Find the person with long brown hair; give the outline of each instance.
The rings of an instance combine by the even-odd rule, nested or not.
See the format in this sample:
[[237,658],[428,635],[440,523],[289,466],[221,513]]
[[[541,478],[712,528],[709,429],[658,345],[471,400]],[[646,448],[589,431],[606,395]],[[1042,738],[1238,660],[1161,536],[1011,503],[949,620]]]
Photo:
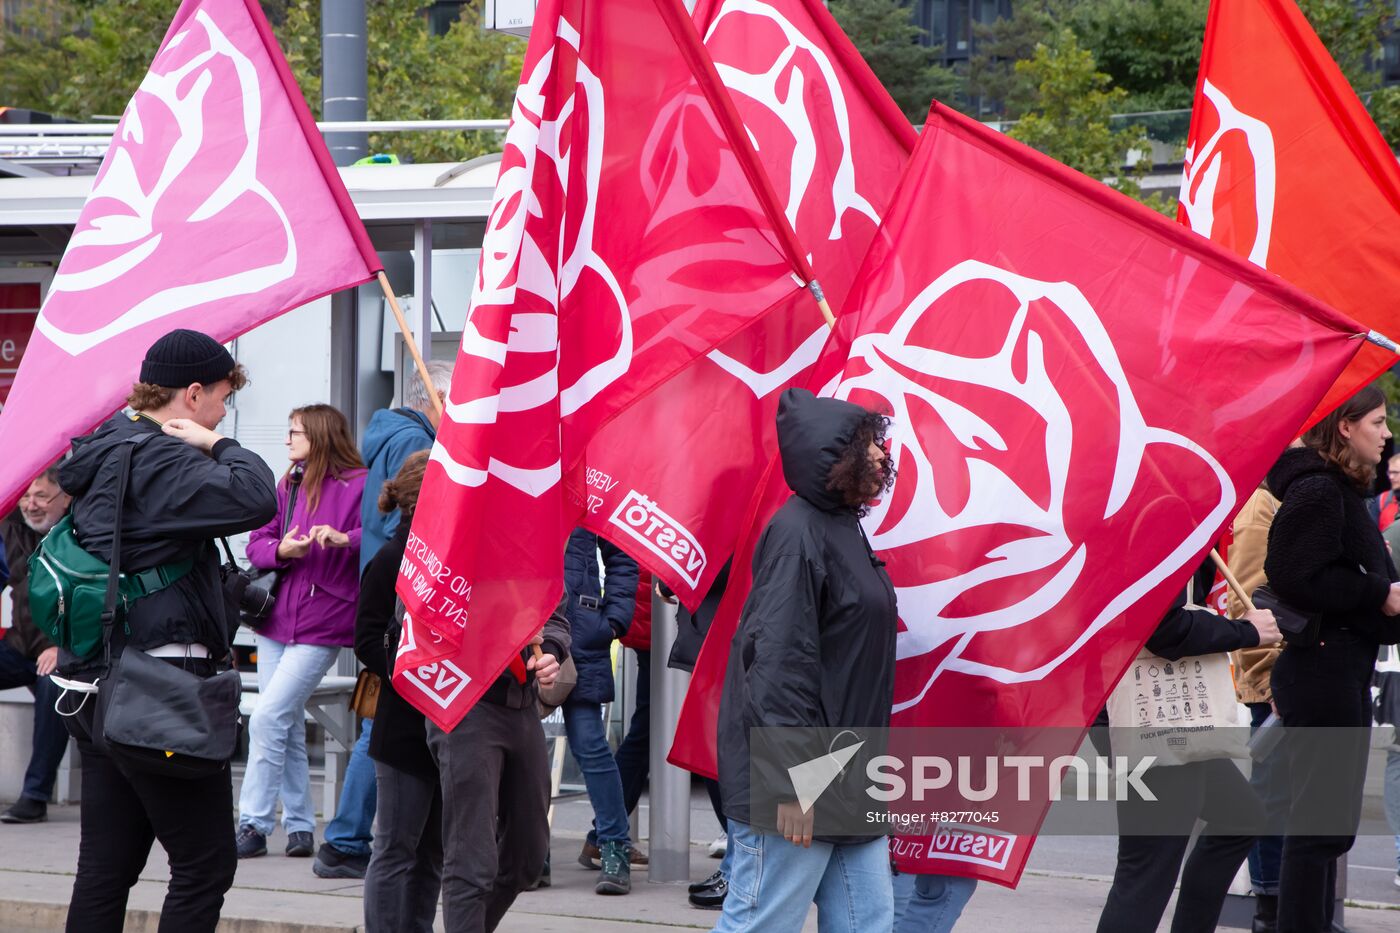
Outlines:
[[278,515],[250,536],[247,553],[254,567],[278,570],[274,607],[257,634],[258,703],[249,721],[249,759],[240,795],[237,846],[239,859],[266,854],[266,839],[275,825],[275,807],[280,796],[289,857],[310,857],[313,853],[314,806],[311,802],[303,709],[308,698],[344,646],[352,646],[358,586],[358,558],[361,530],[360,505],[367,476],[345,416],[331,405],[315,404],[292,410],[286,442],[291,463],[278,486]]
[[1377,525],[1366,506],[1389,433],[1384,395],[1374,386],[1362,390],[1304,434],[1302,447],[1286,451],[1268,475],[1268,487],[1282,501],[1270,528],[1264,572],[1277,595],[1312,620],[1301,631],[1291,633],[1271,672],[1273,702],[1289,732],[1286,742],[1291,800],[1281,862],[1277,930],[1281,933],[1312,933],[1332,929],[1336,861],[1351,849],[1359,822],[1371,723],[1370,686],[1379,644],[1400,641],[1400,583]]

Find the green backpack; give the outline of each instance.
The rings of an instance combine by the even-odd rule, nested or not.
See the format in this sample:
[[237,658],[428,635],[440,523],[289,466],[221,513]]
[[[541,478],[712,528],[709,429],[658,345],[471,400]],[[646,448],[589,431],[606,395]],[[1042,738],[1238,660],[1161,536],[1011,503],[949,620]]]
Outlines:
[[124,606],[176,582],[193,568],[193,559],[167,564],[136,574],[121,574],[119,552],[123,508],[132,450],[151,435],[145,435],[121,445],[117,495],[118,506],[113,539],[113,551],[110,564],[92,555],[77,542],[71,513],[66,515],[52,528],[28,559],[28,585],[31,617],[37,626],[58,646],[83,661],[95,657],[105,643],[115,618],[118,596]]

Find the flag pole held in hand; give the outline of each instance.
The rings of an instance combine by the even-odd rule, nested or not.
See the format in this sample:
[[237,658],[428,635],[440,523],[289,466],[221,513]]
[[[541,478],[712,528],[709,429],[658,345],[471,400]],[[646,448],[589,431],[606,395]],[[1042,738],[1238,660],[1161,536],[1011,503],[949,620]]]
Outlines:
[[1250,597],[1245,591],[1224,560],[1217,549],[1212,548],[1210,555],[1231,590],[1245,607],[1247,611],[1255,611],[1256,607]]

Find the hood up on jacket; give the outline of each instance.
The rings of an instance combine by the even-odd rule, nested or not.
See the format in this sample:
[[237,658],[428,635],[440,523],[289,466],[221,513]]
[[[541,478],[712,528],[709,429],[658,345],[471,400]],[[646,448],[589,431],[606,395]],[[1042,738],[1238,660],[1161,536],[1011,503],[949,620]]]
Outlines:
[[436,434],[427,416],[415,409],[405,407],[394,409],[381,409],[373,413],[365,431],[362,447],[362,454],[365,464],[375,463],[382,451],[400,435],[406,433],[417,435],[425,433],[432,439]]
[[1307,476],[1340,472],[1330,464],[1314,449],[1307,447],[1296,447],[1285,450],[1268,473],[1266,479],[1266,488],[1276,498],[1283,501],[1289,488],[1297,481]]
[[851,402],[818,396],[805,389],[789,388],[781,395],[777,417],[777,432],[785,482],[796,494],[824,511],[835,511],[848,507],[837,493],[827,489],[827,481],[842,452],[854,436],[867,410]]

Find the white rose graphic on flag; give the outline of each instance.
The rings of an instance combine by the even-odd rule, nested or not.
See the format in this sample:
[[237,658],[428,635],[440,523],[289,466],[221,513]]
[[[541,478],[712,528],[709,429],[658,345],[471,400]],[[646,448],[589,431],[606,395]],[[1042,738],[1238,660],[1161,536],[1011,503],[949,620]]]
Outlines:
[[[1188,142],[1184,160],[1182,185],[1179,201],[1190,228],[1205,237],[1214,239],[1260,266],[1266,268],[1273,227],[1277,178],[1274,136],[1268,124],[1237,109],[1226,94],[1206,79],[1197,105],[1206,108],[1193,127],[1195,137]],[[1220,213],[1229,213],[1222,230],[1217,228]],[[1239,178],[1252,179],[1248,189],[1238,183]],[[1222,196],[1234,199],[1233,203],[1221,204]],[[1223,181],[1229,193],[1220,190]]]
[[[586,404],[627,371],[633,354],[632,327],[625,298],[611,270],[593,247],[604,144],[604,97],[602,84],[582,59],[576,62],[576,85],[562,102],[548,79],[564,70],[555,57],[578,55],[579,36],[561,18],[558,40],[518,88],[491,215],[488,222],[472,305],[460,349],[470,363],[459,362],[444,416],[457,428],[450,444],[436,444],[432,456],[456,483],[481,487],[491,475],[536,498],[559,483],[561,456],[554,425]],[[559,307],[579,299],[612,316],[616,335],[601,352],[599,341],[570,347],[574,355],[560,361]],[[537,440],[511,444],[509,459],[492,456],[484,463],[471,460],[472,452],[493,449],[472,439],[473,429],[509,428],[516,437]],[[543,221],[561,214],[567,219],[562,230]]]
[[[224,32],[203,8],[165,46],[127,108],[36,326],[50,341],[74,356],[129,330],[219,298],[258,293],[291,278],[296,273],[298,249],[286,210],[259,176],[263,95],[257,66]],[[247,239],[239,243],[203,230],[239,230]],[[82,302],[54,300],[57,296],[83,294]],[[211,239],[227,245],[223,251],[209,251]],[[106,314],[101,324],[93,324],[94,308]],[[216,112],[220,131],[212,131]],[[227,119],[233,109],[240,119]]]
[[[1071,283],[1034,280],[984,263],[965,260],[941,275],[904,309],[889,332],[857,337],[837,396],[892,413],[891,454],[899,473],[895,487],[864,521],[873,545],[885,560],[898,594],[901,620],[896,712],[916,704],[939,676],[954,672],[1010,683],[1040,680],[1067,660],[1099,631],[1203,549],[1236,502],[1233,486],[1218,461],[1194,440],[1147,423],[1112,341],[1086,297]],[[1109,537],[1143,556],[1141,564],[1122,561],[1123,553],[1096,552],[1087,539],[1105,540],[1105,525],[1112,527]],[[1213,505],[1206,514],[1192,514],[1185,497],[1161,492],[1189,485]]]

